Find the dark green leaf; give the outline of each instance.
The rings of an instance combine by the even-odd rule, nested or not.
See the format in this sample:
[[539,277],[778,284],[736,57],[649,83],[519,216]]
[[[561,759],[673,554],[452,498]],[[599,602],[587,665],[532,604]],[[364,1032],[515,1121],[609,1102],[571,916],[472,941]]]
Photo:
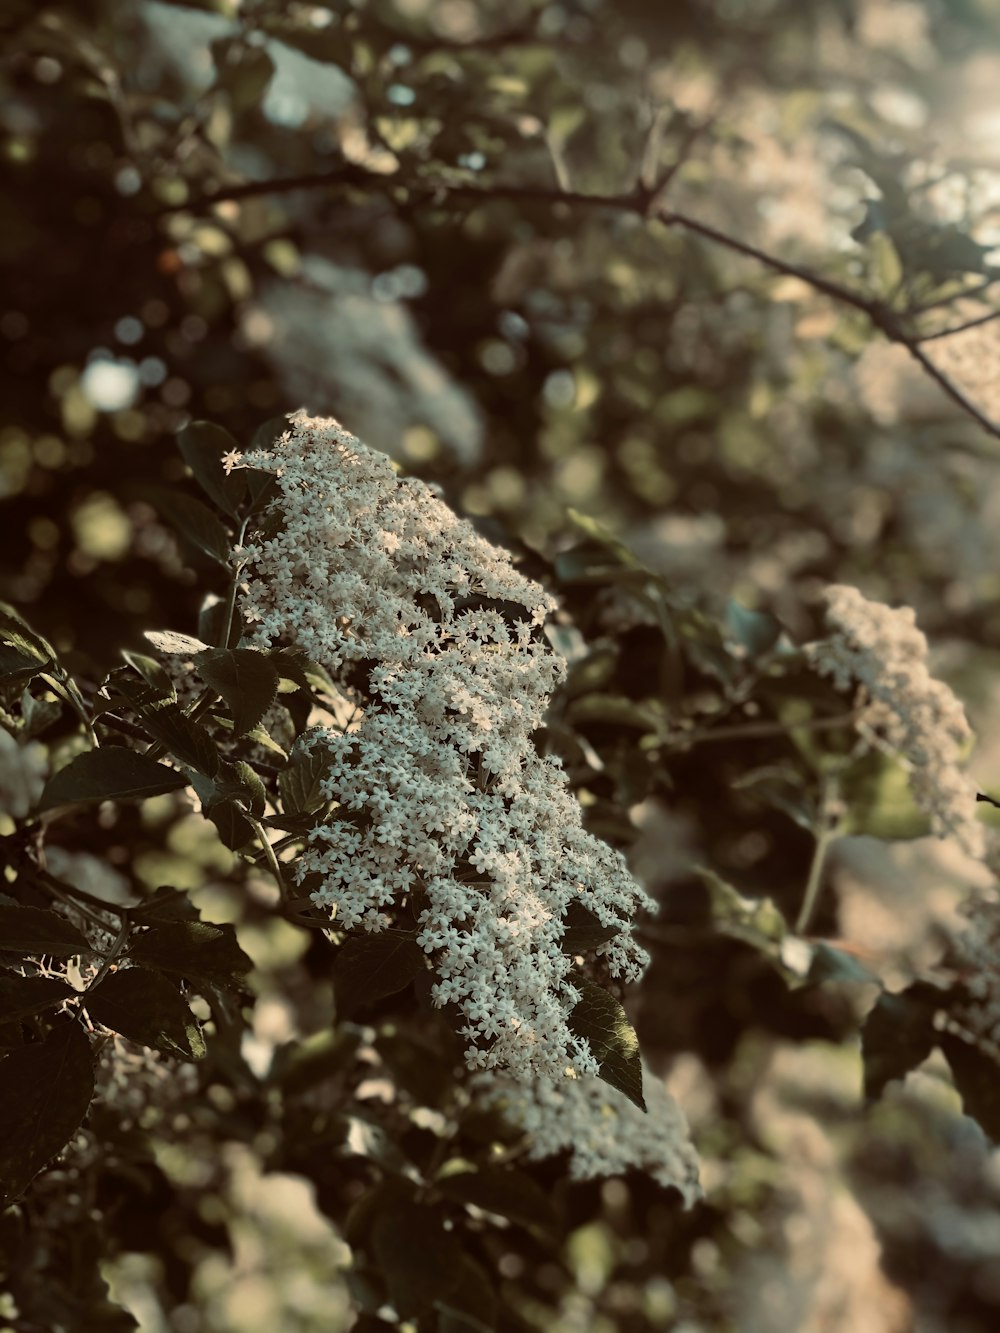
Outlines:
[[442,1177],[435,1181],[435,1187],[448,1198],[476,1206],[529,1228],[555,1229],[557,1217],[550,1199],[532,1177],[518,1170],[499,1166],[486,1165],[474,1171],[466,1171]]
[[39,808],[43,810],[77,802],[98,802],[106,800],[139,800],[179,789],[188,784],[185,776],[141,754],[120,746],[106,746],[80,754],[51,778],[43,791]]
[[129,947],[130,960],[185,978],[195,984],[203,982],[229,989],[242,989],[242,980],[253,967],[252,961],[239,946],[234,928],[230,925],[183,921],[158,924],[141,934],[134,936]]
[[867,1018],[861,1034],[864,1072],[864,1087],[866,1098],[877,1098],[890,1081],[902,1078],[926,1059],[939,1040],[934,1027],[934,1017],[945,1001],[942,992],[927,983],[918,982],[898,994],[883,993]]
[[62,715],[62,705],[58,700],[37,698],[25,688],[21,697],[21,713],[24,726],[21,735],[26,739],[31,739],[41,734]]
[[286,767],[278,776],[278,786],[285,812],[290,814],[311,813],[326,804],[329,798],[323,791],[323,784],[331,770],[331,755],[319,744],[315,744],[309,752],[294,754]]
[[435,1307],[439,1313],[437,1333],[494,1333],[496,1327],[497,1301],[493,1286],[485,1269],[468,1255],[462,1254],[458,1282],[446,1298],[435,1301]]
[[176,695],[171,678],[161,664],[147,655],[123,649],[122,654],[126,661],[161,698],[175,699]]
[[594,1056],[600,1064],[599,1076],[612,1087],[619,1091],[642,1110],[646,1110],[642,1089],[642,1070],[638,1040],[622,1006],[610,993],[580,973],[572,973],[571,982],[580,992],[582,997],[569,1015],[568,1025],[576,1035],[586,1039]]
[[128,1039],[185,1060],[197,1060],[204,1057],[206,1048],[198,1023],[176,985],[158,972],[130,968],[111,973],[86,994],[85,1003],[91,1017]]
[[181,454],[204,491],[216,505],[226,513],[235,518],[246,494],[246,483],[242,469],[236,469],[227,475],[222,461],[223,455],[240,451],[239,443],[224,428],[208,421],[198,420],[192,422],[179,433],[178,442]]
[[233,797],[216,803],[206,809],[206,816],[215,827],[224,846],[233,851],[241,851],[254,841],[257,832],[244,812],[240,802]]
[[164,921],[190,921],[199,919],[199,915],[187,891],[169,886],[159,886],[144,902],[130,910],[130,919],[135,923],[151,923]]
[[233,603],[228,625],[223,624],[228,604],[226,600],[213,594],[207,597],[203,603],[198,618],[198,630],[200,637],[207,642],[200,643],[197,651],[203,651],[214,645],[221,647],[236,647],[241,636],[243,623],[238,601]]
[[264,653],[251,649],[215,649],[197,654],[195,663],[204,681],[222,697],[231,712],[236,736],[254,729],[276,698],[279,677],[275,666]]
[[91,951],[86,939],[74,925],[52,911],[40,908],[20,906],[0,906],[0,950],[25,954],[46,954],[58,957],[66,957]]
[[0,602],[0,643],[15,651],[26,665],[36,664],[35,669],[44,668],[56,661],[56,653],[49,641],[34,631],[17,610],[6,602]]
[[76,1021],[66,1021],[55,1026],[44,1042],[13,1051],[0,1064],[0,1169],[0,1208],[17,1198],[46,1163],[65,1146],[83,1120],[94,1092],[94,1077],[89,1042]]
[[377,1259],[382,1269],[392,1304],[403,1318],[411,1318],[427,1312],[435,1302],[445,1299],[458,1285],[461,1275],[462,1249],[457,1235],[444,1229],[442,1214],[437,1208],[417,1203],[401,1203],[387,1209],[376,1220],[372,1229],[372,1244]]
[[830,981],[869,984],[879,981],[876,975],[853,955],[820,940],[812,946],[813,952],[811,965],[806,980],[811,983],[818,983]]
[[[22,976],[14,972],[2,971],[0,975],[0,1022],[12,1022],[56,1006],[64,1000],[77,994],[73,989],[55,978],[39,976]],[[0,924],[0,943],[3,937]]]
[[228,568],[233,542],[225,527],[212,510],[199,500],[182,493],[157,488],[149,493],[148,498],[157,510],[193,548],[222,566]]
[[382,998],[400,991],[425,970],[427,965],[423,952],[415,942],[413,934],[394,931],[351,936],[337,953],[334,968],[334,991],[338,1013],[342,1016],[349,1016]]
[[143,725],[153,738],[161,743],[173,758],[210,778],[219,772],[220,758],[217,746],[203,726],[191,718],[175,703],[165,703],[141,709],[139,715]]
[[579,900],[573,900],[569,905],[564,915],[565,930],[561,942],[563,952],[573,954],[586,952],[608,942],[620,933],[620,928],[614,925],[608,926],[601,923],[597,916]]
[[1000,1065],[996,1059],[977,1045],[952,1032],[939,1033],[938,1043],[950,1066],[955,1085],[961,1095],[965,1114],[975,1119],[986,1134],[995,1142],[1000,1142]]

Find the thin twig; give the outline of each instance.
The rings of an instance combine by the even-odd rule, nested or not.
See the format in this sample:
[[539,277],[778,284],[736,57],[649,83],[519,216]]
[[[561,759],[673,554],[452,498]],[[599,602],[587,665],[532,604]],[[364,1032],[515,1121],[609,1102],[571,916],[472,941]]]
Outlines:
[[[905,346],[946,395],[993,437],[1000,439],[1000,427],[973,404],[960,388],[921,351],[919,334],[908,332],[903,322],[938,305],[915,307],[901,315],[880,300],[846,286],[810,268],[782,258],[686,214],[660,206],[661,190],[653,199],[644,187],[625,194],[603,194],[503,183],[487,185],[427,180],[400,181],[365,170],[350,163],[330,171],[224,186],[182,204],[165,206],[159,210],[161,216],[182,212],[198,212],[219,203],[292,192],[357,185],[426,198],[432,205],[455,201],[473,204],[501,201],[551,206],[595,208],[628,213],[691,233],[753,261],[772,272],[797,279],[822,294],[863,314],[889,341]],[[956,294],[955,300],[975,296],[998,279],[990,277],[977,289]]]
[[914,343],[924,344],[928,342],[953,336],[1000,318],[1000,311],[992,311],[956,325],[932,333],[926,334],[914,339]]
[[841,715],[817,718],[795,723],[767,722],[736,724],[678,734],[667,739],[665,746],[668,750],[681,749],[694,745],[732,739],[753,738],[789,734],[796,730],[807,730],[816,731],[842,728],[851,725],[857,721],[859,715],[855,710]]

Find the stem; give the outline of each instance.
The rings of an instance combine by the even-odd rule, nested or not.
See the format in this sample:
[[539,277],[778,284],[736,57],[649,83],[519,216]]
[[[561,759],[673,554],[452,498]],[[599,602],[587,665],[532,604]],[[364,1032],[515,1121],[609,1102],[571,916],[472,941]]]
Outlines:
[[819,826],[816,833],[816,842],[799,913],[795,923],[795,931],[801,935],[806,932],[814,912],[822,884],[827,852],[831,844],[840,835],[839,806],[836,783],[831,779],[826,786],[821,807]]
[[264,853],[265,859],[272,874],[277,883],[282,900],[287,900],[288,891],[281,868],[273,847],[262,824],[246,811],[245,816],[254,829],[255,833]]
[[95,989],[104,978],[121,953],[128,939],[131,928],[131,922],[126,918],[123,922],[111,950],[102,963],[97,973],[88,985],[84,995]]
[[[122,919],[128,915],[129,909],[120,907],[100,899],[77,887],[61,883],[47,871],[39,868],[37,874],[44,887],[55,896],[65,902],[67,898],[75,900],[80,904],[86,904]],[[98,920],[90,912],[84,912],[93,920],[103,928],[107,929],[107,923]],[[81,905],[79,910],[85,911]]]
[[791,724],[768,722],[737,724],[682,733],[665,741],[668,750],[683,749],[691,745],[707,743],[715,741],[749,737],[764,737],[787,734],[800,729],[813,731],[832,730],[852,725],[858,720],[859,712],[854,711],[832,717],[821,717]]

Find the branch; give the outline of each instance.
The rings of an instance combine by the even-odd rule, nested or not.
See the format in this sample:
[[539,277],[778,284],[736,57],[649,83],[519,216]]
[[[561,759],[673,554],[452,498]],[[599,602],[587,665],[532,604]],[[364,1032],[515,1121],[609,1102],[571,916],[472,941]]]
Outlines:
[[[215,204],[268,195],[353,185],[408,193],[441,205],[451,200],[475,204],[504,201],[530,204],[605,209],[626,213],[686,231],[750,259],[772,272],[798,279],[816,291],[863,314],[890,341],[903,346],[956,405],[994,438],[1000,439],[1000,425],[987,417],[921,349],[922,337],[907,331],[902,321],[922,311],[914,308],[902,316],[883,303],[804,266],[781,258],[688,215],[661,207],[647,189],[641,188],[625,194],[603,194],[501,183],[486,185],[441,181],[416,181],[400,182],[347,163],[330,171],[222,187],[181,205],[164,206],[159,215],[205,210]],[[991,278],[977,292],[998,280]]]
[[958,334],[1000,318],[1000,311],[992,311],[977,317],[969,319],[962,323],[923,335],[912,340],[916,343],[924,344],[928,342]]

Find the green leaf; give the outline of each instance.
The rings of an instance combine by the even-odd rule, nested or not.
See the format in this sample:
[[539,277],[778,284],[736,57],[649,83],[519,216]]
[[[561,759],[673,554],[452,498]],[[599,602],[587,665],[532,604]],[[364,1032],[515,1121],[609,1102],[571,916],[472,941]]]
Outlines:
[[39,807],[43,811],[61,805],[82,802],[92,803],[107,800],[140,800],[179,789],[187,785],[187,777],[141,754],[123,747],[110,745],[81,754],[50,778],[43,791]]
[[260,721],[277,696],[278,672],[268,656],[255,649],[215,649],[200,653],[195,657],[195,663],[204,681],[222,697],[231,712],[236,736],[252,730]]
[[207,817],[215,827],[224,846],[235,852],[241,851],[250,845],[256,837],[256,831],[236,798],[231,798],[215,803],[205,811]]
[[861,1034],[865,1096],[870,1099],[878,1098],[890,1081],[903,1078],[925,1060],[938,1042],[939,1036],[934,1027],[934,1017],[944,1003],[944,993],[927,983],[917,982],[898,994],[883,993],[868,1016]]
[[713,918],[720,933],[741,940],[774,959],[780,957],[781,945],[788,933],[788,925],[781,911],[769,897],[761,899],[745,897],[713,871],[699,867],[695,871],[708,889],[712,908]]
[[620,928],[613,925],[603,925],[595,914],[578,899],[570,903],[564,915],[565,930],[560,945],[563,952],[571,954],[583,953],[596,948],[612,939],[620,933]]
[[[39,671],[46,668],[57,661],[56,653],[51,643],[36,632],[14,607],[5,602],[0,602],[0,643],[11,651],[14,656],[9,658],[9,663],[13,664],[15,658],[23,664],[15,670]],[[9,668],[0,657],[0,669],[7,673]]]
[[622,1006],[610,993],[580,973],[574,971],[569,978],[582,997],[569,1015],[568,1026],[578,1036],[587,1040],[592,1053],[599,1063],[599,1077],[624,1095],[642,1110],[646,1110],[642,1089],[642,1070],[638,1040]]
[[130,960],[183,978],[194,984],[205,983],[228,989],[243,990],[243,980],[253,967],[252,961],[238,944],[235,930],[231,925],[186,921],[182,922],[163,922],[132,938],[128,952]]
[[555,1230],[558,1223],[557,1215],[549,1197],[530,1175],[515,1169],[491,1165],[485,1165],[473,1171],[464,1171],[439,1177],[435,1182],[435,1187],[448,1198],[467,1204],[471,1204],[530,1229],[541,1228],[547,1231]]
[[177,986],[158,972],[129,968],[110,974],[85,995],[85,1004],[92,1018],[128,1039],[185,1060],[198,1060],[205,1056],[206,1048],[198,1023]]
[[337,953],[334,966],[334,991],[337,1010],[341,1017],[349,1016],[385,997],[403,989],[427,968],[426,958],[410,932],[387,931],[379,934],[351,935]]
[[439,1316],[436,1333],[496,1333],[497,1298],[487,1271],[470,1256],[463,1254],[460,1265],[457,1284],[445,1299],[438,1299],[434,1304]]
[[198,911],[193,904],[187,891],[169,886],[163,885],[156,888],[149,898],[130,910],[130,919],[137,924],[151,924],[163,921],[190,921],[199,919]]
[[731,599],[725,607],[725,627],[728,638],[744,649],[748,657],[752,660],[769,652],[777,643],[783,631],[781,623],[770,613],[751,610]]
[[323,784],[331,770],[331,755],[319,744],[315,744],[308,753],[294,753],[288,764],[278,776],[278,787],[285,812],[291,814],[315,812],[329,801],[323,790]]
[[224,454],[241,451],[239,444],[224,428],[205,420],[197,420],[182,429],[177,437],[181,454],[204,491],[216,505],[235,519],[246,494],[246,479],[241,469],[236,469],[227,475],[222,460]]
[[458,1285],[461,1275],[462,1249],[457,1234],[445,1230],[441,1211],[428,1205],[411,1202],[404,1202],[387,1209],[378,1216],[372,1228],[372,1245],[386,1283],[391,1301],[400,1316],[407,1319],[426,1313],[436,1301],[444,1300]]
[[148,492],[148,498],[157,510],[193,548],[228,569],[233,542],[225,527],[213,511],[201,501],[181,493],[157,488]]
[[964,1113],[976,1120],[986,1134],[995,1142],[1000,1142],[1000,1066],[996,1059],[976,1044],[965,1040],[956,1033],[946,1031],[938,1035],[938,1043],[950,1066],[955,1085],[962,1097]]
[[4,1088],[0,1104],[0,1208],[17,1198],[49,1160],[67,1144],[83,1120],[94,1092],[94,1076],[89,1043],[77,1021],[68,1021],[57,1024],[42,1043],[17,1049],[0,1061],[0,1087]]
[[25,739],[31,739],[41,734],[62,715],[62,704],[57,700],[37,698],[26,688],[21,695],[21,712],[23,723],[21,734]]
[[169,656],[181,656],[193,658],[200,652],[211,649],[211,645],[197,638],[172,630],[163,631],[145,631],[144,636],[159,653]]
[[140,720],[153,738],[163,744],[172,757],[182,764],[194,769],[210,778],[218,773],[220,766],[220,757],[216,744],[203,726],[188,716],[176,703],[165,702],[160,705],[153,705],[139,710]]
[[161,664],[154,659],[144,654],[122,649],[122,655],[126,661],[161,698],[176,699],[176,693],[170,677]]
[[75,926],[54,912],[41,908],[21,906],[0,906],[0,950],[25,954],[46,954],[57,957],[67,957],[92,952],[85,938]]
[[[28,1016],[56,1006],[66,999],[78,995],[75,990],[55,978],[39,976],[23,976],[6,970],[0,972],[0,1023],[19,1021]],[[0,940],[3,940],[3,927],[0,923]]]

